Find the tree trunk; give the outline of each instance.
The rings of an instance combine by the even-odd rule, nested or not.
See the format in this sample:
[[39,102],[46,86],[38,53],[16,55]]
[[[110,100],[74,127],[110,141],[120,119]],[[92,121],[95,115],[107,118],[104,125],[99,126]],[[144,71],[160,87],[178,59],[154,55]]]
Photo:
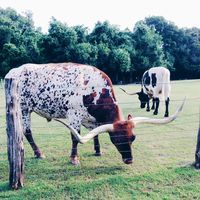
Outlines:
[[18,92],[18,87],[17,80],[10,78],[9,79],[5,79],[5,84],[6,106],[6,111],[7,133],[8,156],[9,164],[9,183],[10,187],[14,189],[18,189],[19,187],[23,187],[24,171],[24,157],[23,136],[23,131],[22,126],[21,111]]

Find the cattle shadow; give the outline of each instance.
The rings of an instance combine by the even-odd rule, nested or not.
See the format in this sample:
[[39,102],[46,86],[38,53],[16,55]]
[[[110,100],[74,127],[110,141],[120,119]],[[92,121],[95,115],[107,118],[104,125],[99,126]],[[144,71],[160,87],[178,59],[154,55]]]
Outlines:
[[[60,165],[57,163],[53,164],[50,160],[46,159],[42,160],[40,159],[36,159],[31,157],[31,158],[26,159],[25,164],[25,181],[24,189],[28,188],[30,187],[29,183],[32,184],[34,179],[37,183],[49,181],[70,181],[74,179],[84,179],[90,177],[96,177],[98,178],[104,176],[111,176],[119,174],[125,171],[126,169],[122,166],[112,165],[114,166],[98,166],[97,168],[97,165],[93,166],[89,165],[83,166],[85,165],[81,164],[78,166],[74,166],[68,161],[67,157],[64,162],[60,163]],[[9,191],[12,191],[10,187],[9,186],[9,181],[5,181],[0,183],[0,191],[2,195],[0,193],[0,199],[3,198],[10,197],[13,195],[17,195],[13,193],[5,194]]]
[[[33,179],[42,180],[66,180],[73,179],[77,177],[81,178],[88,177],[93,177],[110,176],[125,172],[127,170],[125,166],[121,165],[117,165],[107,166],[103,163],[95,164],[95,165],[90,161],[88,164],[87,161],[81,161],[80,159],[80,165],[76,166],[72,165],[68,157],[66,157],[63,161],[46,158],[47,159],[38,159],[32,158],[26,159],[25,166],[25,178],[26,182]],[[90,154],[91,157],[94,157],[94,154]],[[95,160],[92,162],[96,162]],[[53,165],[51,164],[54,163]]]
[[[89,166],[85,167],[79,167],[81,168],[77,170],[75,169],[76,167],[74,169],[70,169],[70,171],[68,171],[68,173],[74,176],[78,176],[83,175],[83,176],[87,175],[91,176],[96,175],[115,175],[125,171],[125,170],[126,169],[121,166],[108,166],[110,167],[102,166],[98,166],[98,169],[95,165],[95,167]],[[73,165],[72,167],[74,167]]]

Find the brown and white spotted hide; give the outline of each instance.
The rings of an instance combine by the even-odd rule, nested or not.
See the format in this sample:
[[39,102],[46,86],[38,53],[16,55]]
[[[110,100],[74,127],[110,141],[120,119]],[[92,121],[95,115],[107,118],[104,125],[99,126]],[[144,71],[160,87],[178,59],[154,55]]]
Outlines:
[[[121,154],[124,162],[128,164],[132,162],[131,146],[130,146],[134,138],[132,131],[132,127],[127,126],[127,120],[124,120],[120,110],[117,104],[113,90],[112,84],[108,76],[96,68],[91,66],[72,63],[63,63],[59,64],[25,64],[18,68],[13,69],[7,74],[5,78],[14,78],[18,80],[23,122],[24,133],[34,151],[36,157],[43,157],[43,155],[34,141],[32,137],[30,116],[31,112],[34,112],[45,118],[49,121],[54,118],[60,118],[65,119],[67,123],[79,132],[82,125],[91,130],[92,129],[100,125],[110,123],[115,123],[115,127],[120,125],[121,129],[117,128],[114,132],[110,133],[111,140],[117,148]],[[77,146],[78,142],[72,134],[72,141],[71,162],[74,164],[78,164],[77,153]],[[98,136],[94,137],[96,155],[101,155]]]

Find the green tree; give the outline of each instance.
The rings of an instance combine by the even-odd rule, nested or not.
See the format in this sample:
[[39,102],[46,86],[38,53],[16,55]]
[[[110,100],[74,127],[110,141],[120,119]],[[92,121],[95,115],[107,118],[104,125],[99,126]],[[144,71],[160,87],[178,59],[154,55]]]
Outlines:
[[152,28],[151,28],[141,21],[139,22],[138,22],[134,28],[133,35],[133,39],[135,42],[135,51],[133,55],[132,56],[132,62],[134,62],[134,66],[136,70],[138,75],[141,76],[143,72],[151,67],[156,66],[165,65],[167,61],[164,59],[163,44],[162,37],[154,31],[156,30]]
[[76,32],[77,38],[77,43],[85,43],[89,40],[87,39],[89,34],[88,33],[88,28],[81,25],[76,25],[78,26],[73,26],[72,29]]
[[70,27],[66,24],[52,18],[49,25],[49,29],[47,34],[43,34],[40,28],[35,28],[32,13],[28,12],[23,15],[18,14],[16,11],[10,8],[4,9],[0,8],[0,77],[2,77],[12,68],[28,62],[38,63],[51,62],[75,62],[88,64],[96,66],[107,73],[116,83],[121,80],[128,82],[140,78],[144,71],[154,66],[164,65],[170,69],[172,73],[172,78],[199,78],[200,74],[200,30],[197,28],[185,29],[180,29],[172,22],[166,20],[162,17],[158,16],[149,17],[142,21],[137,22],[132,32],[127,29],[122,31],[115,25],[110,24],[108,21],[101,22],[97,22],[94,28],[89,35],[88,28],[81,25]]
[[[122,73],[127,74],[125,72],[134,71],[134,66],[131,62],[130,55],[134,55],[135,50],[133,45],[132,36],[131,32],[128,30],[122,31],[121,32],[117,26],[111,25],[108,21],[102,22],[104,23],[99,22],[95,25],[94,29],[88,37],[90,39],[88,39],[90,43],[96,45],[98,50],[97,62],[96,62],[98,67],[107,73],[111,76],[113,75],[113,71],[114,67],[117,71],[116,72],[115,80],[116,82],[120,74],[118,73]],[[121,56],[119,57],[121,58],[116,58],[117,55]],[[124,63],[128,63],[126,67]],[[122,61],[122,56],[124,59],[124,61]]]
[[[155,17],[146,18],[145,21],[148,26],[153,27],[157,30],[155,31],[162,36],[164,45],[163,46],[166,60],[167,59],[168,63],[168,67],[171,69],[172,73],[172,77],[175,78],[194,77],[198,77],[198,70],[200,65],[199,58],[199,29],[195,28],[189,29],[180,29],[172,22],[166,20],[162,17],[157,17],[153,16]],[[175,69],[175,72],[172,71]]]
[[108,71],[109,73],[109,58],[111,50],[110,49],[107,44],[103,43],[99,43],[101,44],[96,45],[97,49],[97,53],[96,66],[107,73]]
[[96,46],[94,46],[89,43],[80,43],[78,44],[77,44],[72,52],[72,60],[76,62],[81,63],[95,65],[97,55],[97,51],[95,47]]
[[129,52],[127,50],[118,48],[119,49],[113,49],[110,55],[110,68],[111,72],[114,72],[111,74],[111,78],[112,76],[114,81],[116,83],[123,80],[122,75],[123,72],[127,72],[130,71],[131,65],[131,61]]
[[162,36],[163,44],[163,48],[165,56],[165,58],[167,61],[167,66],[170,70],[174,71],[176,67],[175,62],[176,64],[176,59],[179,57],[176,52],[177,52],[178,44],[180,39],[181,33],[177,26],[172,22],[167,20],[160,16],[154,16],[146,18],[145,19],[145,23],[150,27],[155,29],[156,33],[157,33]]
[[191,78],[199,78],[200,76],[200,30],[196,28],[191,28],[193,29],[182,29],[181,32],[182,34],[177,43],[178,49],[177,47],[176,54],[176,71],[175,73],[176,77],[181,78],[186,78],[184,77]]
[[32,17],[32,13],[28,12],[23,16],[16,13],[16,11],[10,8],[5,9],[0,9],[0,76],[4,76],[11,68],[16,67],[24,63],[29,62],[40,62],[40,52],[38,46],[38,42],[41,36],[40,31],[35,29]]
[[26,49],[21,46],[18,49],[14,44],[10,43],[5,43],[0,54],[0,60],[2,60],[1,65],[1,72],[2,76],[6,74],[13,66],[18,66],[29,61],[28,54],[27,56]]
[[77,35],[76,31],[72,28],[67,26],[66,24],[62,23],[54,18],[52,18],[52,19],[49,26],[48,34],[44,36],[43,37],[40,42],[40,46],[42,55],[44,58],[46,62],[64,62],[71,61],[72,59],[71,52],[75,47],[77,43]]
[[106,21],[102,23],[98,21],[93,30],[89,36],[89,42],[95,45],[95,44],[99,44],[104,43],[102,44],[107,44],[109,48],[113,48],[112,47],[117,45],[115,44],[117,36],[119,32],[119,28],[118,30],[117,26],[112,25],[107,21]]

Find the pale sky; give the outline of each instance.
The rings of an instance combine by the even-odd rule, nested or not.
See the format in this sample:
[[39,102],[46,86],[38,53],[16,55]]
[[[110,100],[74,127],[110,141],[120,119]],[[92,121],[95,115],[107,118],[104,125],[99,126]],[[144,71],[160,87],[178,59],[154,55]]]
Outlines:
[[121,30],[128,28],[132,31],[134,26],[137,21],[142,20],[146,17],[153,16],[163,16],[167,20],[174,22],[179,28],[185,27],[189,28],[194,27],[200,28],[200,0],[129,0],[60,0],[0,0],[0,7],[4,8],[9,7],[14,8],[18,13],[22,14],[29,9],[33,14],[33,18],[36,27],[42,27],[43,32],[47,32],[48,28],[49,22],[52,16],[58,20],[65,23],[70,26],[83,25],[87,27],[92,30],[97,21],[103,22],[103,21],[107,20],[111,23],[109,24],[118,25]]

